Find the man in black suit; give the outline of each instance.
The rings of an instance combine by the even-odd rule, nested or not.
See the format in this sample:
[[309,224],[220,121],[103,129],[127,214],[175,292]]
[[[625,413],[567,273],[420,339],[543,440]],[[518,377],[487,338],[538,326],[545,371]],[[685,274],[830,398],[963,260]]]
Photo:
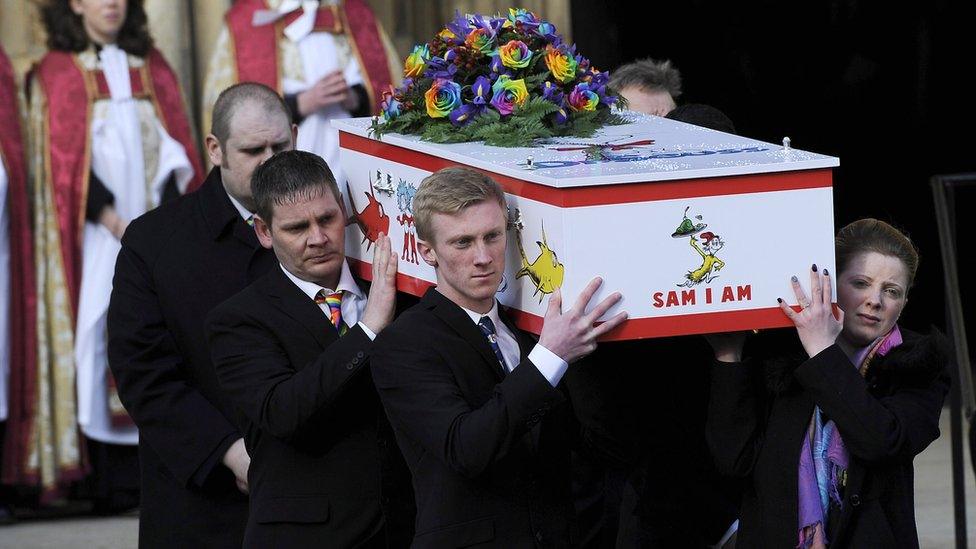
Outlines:
[[210,310],[274,266],[274,256],[261,246],[247,222],[254,208],[249,185],[253,169],[273,153],[294,147],[295,132],[287,107],[272,89],[251,82],[226,89],[215,104],[212,132],[205,140],[213,168],[200,190],[165,204],[132,222],[122,238],[108,314],[109,360],[122,402],[140,429],[141,492],[140,547],[241,547],[247,510],[247,472],[249,460],[231,408],[220,392],[206,344],[203,319]]
[[272,248],[281,265],[215,309],[208,318],[208,338],[218,378],[228,397],[246,418],[245,442],[252,459],[249,480],[251,505],[244,547],[400,547],[409,541],[388,530],[383,501],[398,479],[387,474],[399,458],[368,371],[374,337],[391,322],[395,308],[397,259],[385,234],[378,239],[372,267],[373,280],[367,296],[351,274],[344,257],[345,216],[340,192],[329,168],[318,155],[302,151],[289,151],[274,156],[255,171],[251,185],[257,208],[255,231],[264,248]]
[[468,168],[447,168],[423,180],[413,201],[419,249],[425,261],[436,269],[437,287],[429,290],[418,305],[405,312],[377,341],[372,364],[373,378],[413,477],[417,504],[415,547],[495,546],[499,547],[572,546],[572,503],[570,499],[569,445],[576,431],[559,383],[570,363],[594,350],[596,338],[621,324],[627,315],[621,312],[596,328],[593,324],[621,298],[618,292],[597,304],[589,314],[584,310],[602,281],[594,278],[571,309],[563,314],[559,290],[551,298],[538,344],[511,324],[494,299],[504,271],[507,234],[506,202],[503,191],[490,177]]

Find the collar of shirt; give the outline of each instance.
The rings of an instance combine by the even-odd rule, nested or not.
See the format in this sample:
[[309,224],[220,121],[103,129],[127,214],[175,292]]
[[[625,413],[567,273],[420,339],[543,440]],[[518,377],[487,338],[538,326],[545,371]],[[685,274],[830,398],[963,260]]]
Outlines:
[[229,193],[226,193],[232,204],[244,220],[245,222],[254,215]]
[[497,340],[500,348],[505,359],[507,371],[511,372],[520,363],[520,351],[517,340],[506,324],[500,320],[498,309],[498,302],[495,300],[492,307],[488,312],[483,314],[461,307],[468,315],[477,326],[480,320],[484,316],[488,316],[492,321],[495,327],[498,339]]
[[[357,284],[348,267],[347,263],[343,261],[339,280],[336,290],[325,288],[314,283],[303,280],[295,276],[279,263],[280,267],[286,276],[305,294],[314,301],[316,295],[322,289],[327,295],[335,291],[342,291],[346,294],[342,298],[341,312],[343,321],[348,327],[353,327],[359,322],[366,303],[366,297]],[[324,303],[318,306],[328,315],[328,305]]]

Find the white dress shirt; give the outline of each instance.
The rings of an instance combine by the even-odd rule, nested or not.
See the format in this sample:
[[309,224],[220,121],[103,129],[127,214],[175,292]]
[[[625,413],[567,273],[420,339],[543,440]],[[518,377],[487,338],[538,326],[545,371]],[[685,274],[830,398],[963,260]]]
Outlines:
[[[377,335],[360,320],[366,306],[367,297],[359,287],[352,275],[345,260],[343,260],[338,287],[334,289],[325,288],[314,283],[303,280],[295,276],[279,263],[284,274],[305,294],[314,301],[316,296],[320,291],[324,291],[326,295],[339,291],[343,292],[340,310],[343,322],[350,327],[358,324],[372,341]],[[331,319],[331,314],[328,304],[323,303],[318,305],[327,318]]]
[[246,222],[255,215],[246,208],[237,200],[229,193],[226,194],[230,200],[235,208],[244,220]]
[[[461,307],[469,316],[473,322],[477,325],[483,316],[488,316],[494,324],[497,334],[497,342],[504,358],[506,371],[510,372],[520,364],[520,350],[516,338],[506,324],[500,320],[497,299],[488,313],[483,314]],[[542,345],[537,343],[527,357],[554,388],[556,387],[568,368],[568,363]]]

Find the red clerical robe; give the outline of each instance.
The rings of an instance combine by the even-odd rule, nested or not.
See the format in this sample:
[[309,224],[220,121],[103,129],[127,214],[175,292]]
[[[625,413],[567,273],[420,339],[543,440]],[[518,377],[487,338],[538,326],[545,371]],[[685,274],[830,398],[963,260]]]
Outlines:
[[[24,369],[22,386],[32,389],[15,396],[21,401],[12,403],[24,411],[17,422],[11,422],[7,432],[10,463],[5,468],[5,481],[41,486],[43,497],[54,497],[66,483],[79,478],[87,464],[78,427],[78,399],[74,348],[83,270],[85,214],[92,163],[92,125],[96,102],[112,98],[104,73],[95,67],[93,50],[79,53],[51,51],[34,67],[30,76],[29,116],[32,132],[31,160],[34,167],[32,197],[35,228],[36,269],[39,274],[36,312],[37,356],[36,367]],[[129,69],[132,99],[148,102],[165,132],[181,145],[194,172],[186,190],[192,191],[202,183],[202,169],[176,76],[158,51],[154,49]],[[105,368],[106,401],[113,424],[127,419],[114,390],[114,380]]]
[[[388,89],[393,82],[389,59],[381,35],[380,26],[371,10],[364,0],[345,0],[334,5],[321,4],[316,17],[314,29],[331,33],[345,35],[362,70],[366,89],[370,99],[371,113],[377,114],[382,93]],[[282,72],[278,41],[286,27],[299,17],[301,10],[296,10],[272,24],[255,26],[252,22],[256,11],[269,9],[265,0],[237,0],[226,14],[226,23],[231,35],[236,64],[237,82],[252,81],[262,83],[282,93]]]
[[36,317],[36,293],[32,239],[31,235],[25,159],[17,91],[12,67],[5,53],[0,48],[0,120],[4,121],[0,126],[0,159],[7,177],[6,203],[9,232],[9,285],[10,305],[8,312],[9,338],[9,367],[7,434],[4,440],[3,461],[0,480],[9,484],[19,479],[17,456],[22,455],[20,438],[14,435],[20,425],[25,424],[31,405],[19,396],[35,394],[34,378],[25,374],[36,369],[35,323]]

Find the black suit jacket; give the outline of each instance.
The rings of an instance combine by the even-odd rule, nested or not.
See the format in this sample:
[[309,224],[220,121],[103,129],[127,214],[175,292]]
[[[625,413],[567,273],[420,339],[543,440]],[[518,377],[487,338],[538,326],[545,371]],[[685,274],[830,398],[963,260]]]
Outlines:
[[[245,536],[246,547],[352,547],[369,540],[383,546],[384,513],[381,498],[394,491],[397,452],[368,371],[373,343],[357,323],[341,339],[321,308],[288,279],[280,267],[275,269],[214,310],[208,318],[208,339],[219,379],[231,402],[243,412],[246,445],[252,460],[249,475],[251,509]],[[410,537],[395,544],[391,539],[391,546],[403,546]],[[384,490],[383,481],[391,483]]]
[[203,319],[210,310],[276,264],[272,252],[263,249],[228,198],[216,167],[199,190],[163,205],[133,221],[125,233],[117,262],[108,317],[108,355],[122,402],[139,427],[142,495],[140,518],[140,547],[204,546],[209,547],[240,547],[247,513],[247,498],[237,490],[232,473],[220,462],[228,447],[240,436],[232,411],[219,389],[205,340]]
[[418,305],[405,312],[377,338],[372,363],[373,377],[413,479],[417,503],[416,533],[413,547],[522,547],[571,545],[572,506],[569,496],[569,442],[572,431],[571,415],[562,392],[552,387],[526,356],[535,343],[501,316],[519,340],[521,363],[506,375],[482,333],[461,308],[431,288]]

